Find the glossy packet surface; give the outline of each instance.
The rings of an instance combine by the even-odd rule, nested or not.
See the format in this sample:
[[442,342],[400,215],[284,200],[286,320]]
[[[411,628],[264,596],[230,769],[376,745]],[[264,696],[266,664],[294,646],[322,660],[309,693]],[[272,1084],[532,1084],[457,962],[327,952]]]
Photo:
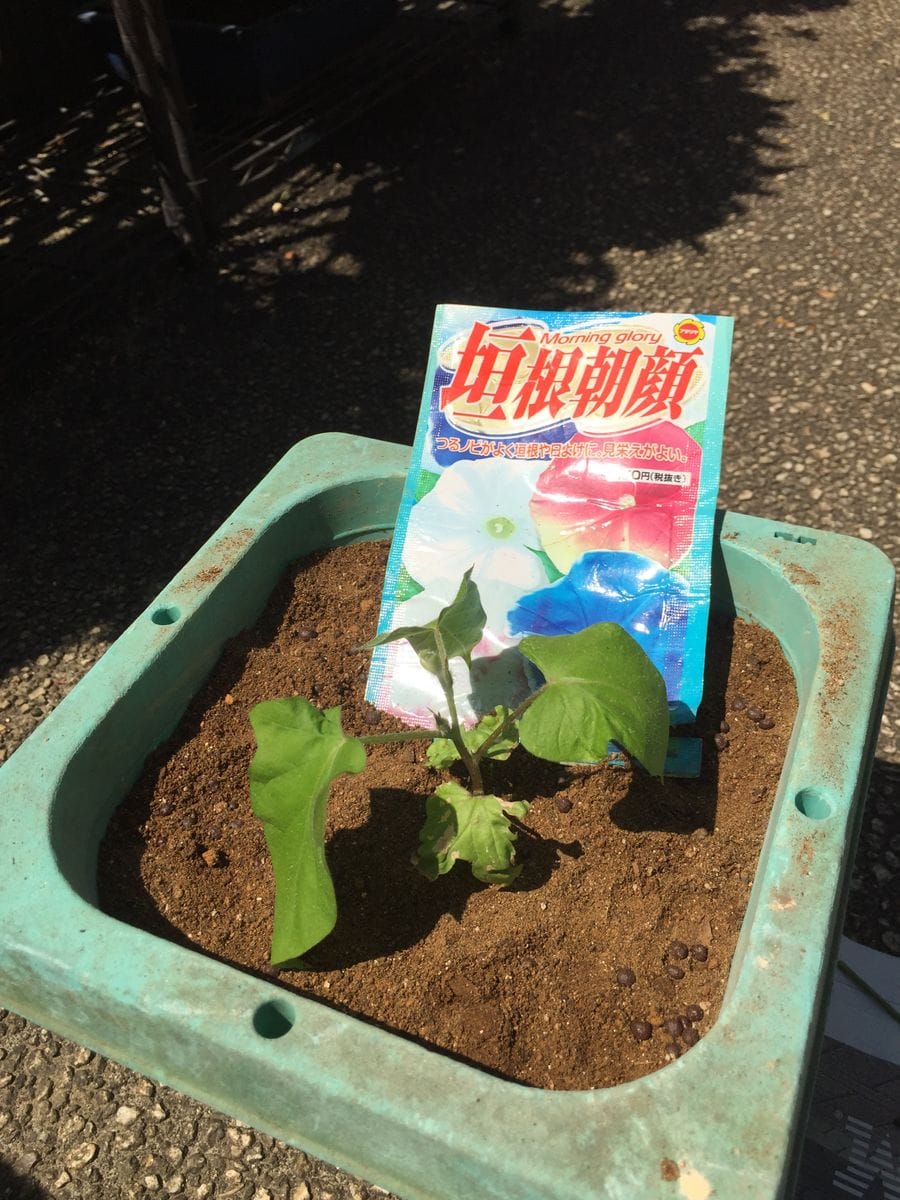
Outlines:
[[[523,311],[448,305],[437,309],[415,443],[386,573],[378,632],[429,621],[454,599],[464,572],[471,567],[488,618],[482,640],[474,651],[471,676],[459,660],[452,664],[459,717],[468,725],[500,703],[514,705],[534,688],[516,644],[524,635],[570,633],[602,620],[619,623],[642,645],[664,676],[673,725],[693,718],[702,695],[714,512],[718,488],[732,326],[731,318],[682,313],[586,313]],[[432,711],[446,712],[441,689],[402,640],[375,649],[366,690],[369,702],[413,725],[433,725]]]

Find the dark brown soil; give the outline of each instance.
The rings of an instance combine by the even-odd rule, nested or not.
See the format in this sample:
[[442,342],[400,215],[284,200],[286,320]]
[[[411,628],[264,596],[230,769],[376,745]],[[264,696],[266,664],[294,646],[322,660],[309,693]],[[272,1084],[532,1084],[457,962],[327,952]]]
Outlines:
[[[696,729],[705,743],[701,780],[655,782],[627,768],[562,768],[519,752],[492,769],[491,790],[534,801],[517,846],[523,875],[505,891],[476,883],[464,863],[432,884],[409,865],[423,817],[423,798],[439,780],[423,761],[423,745],[372,748],[367,773],[337,781],[330,806],[328,855],[341,911],[336,931],[308,958],[313,970],[279,973],[279,983],[513,1079],[547,1088],[574,1089],[613,1085],[654,1071],[708,1030],[717,1014],[796,711],[795,681],[774,637],[759,627],[725,618],[711,625],[706,694]],[[250,811],[247,770],[254,746],[247,710],[263,699],[302,693],[324,707],[340,703],[348,732],[369,733],[396,727],[362,700],[368,659],[350,649],[373,634],[387,546],[370,543],[328,551],[301,563],[281,582],[258,626],[233,641],[171,740],[151,756],[142,779],[116,813],[101,850],[98,885],[105,910],[129,922],[257,973],[268,973],[273,883],[261,827]],[[693,1007],[695,1019],[674,1034],[664,1026]],[[747,716],[756,707],[775,722],[767,729]],[[653,1035],[639,1041],[633,1022],[648,1021]],[[715,744],[723,718],[729,724],[724,748]],[[635,973],[631,985],[616,980],[622,970]],[[683,958],[673,941],[695,948]],[[566,814],[556,807],[560,798],[573,802]]]

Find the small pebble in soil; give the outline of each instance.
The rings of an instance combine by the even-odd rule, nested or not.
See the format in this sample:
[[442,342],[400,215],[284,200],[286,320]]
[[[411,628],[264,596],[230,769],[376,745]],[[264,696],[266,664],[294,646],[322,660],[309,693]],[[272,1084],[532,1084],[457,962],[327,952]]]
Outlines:
[[758,728],[768,730],[774,728],[776,723],[773,718],[766,716],[758,722]]
[[726,734],[730,732],[730,723],[726,720],[721,720],[719,728],[721,732]]
[[631,1031],[636,1040],[641,1041],[649,1040],[652,1036],[653,1030],[649,1022],[645,1020],[636,1020],[631,1023]]
[[680,1050],[677,1044],[673,1043],[666,1044],[664,1052],[667,1058],[674,1059],[680,1057]]
[[677,959],[684,959],[688,957],[689,953],[689,948],[685,943],[679,940],[673,940],[668,947],[668,953],[673,957]]
[[380,714],[377,710],[371,709],[366,713],[365,720],[366,724],[373,726],[378,724],[381,718]]
[[164,816],[168,815],[173,811],[174,805],[168,801],[164,801],[159,807],[158,811],[160,815]]
[[300,639],[306,641],[312,640],[317,637],[317,632],[314,628],[304,627],[297,632]]
[[714,744],[719,751],[724,751],[729,745],[729,739],[722,733],[717,733],[714,737]]
[[568,813],[573,808],[573,801],[568,797],[563,795],[555,796],[555,805],[560,813]]
[[698,1004],[691,1004],[686,1007],[685,1014],[689,1022],[698,1022],[702,1020],[704,1015],[703,1009]]
[[624,967],[618,969],[616,975],[616,981],[620,986],[629,987],[635,983],[636,979],[635,972],[630,968]]
[[208,835],[211,840],[220,840],[222,836],[222,827],[219,825],[213,825],[208,830]]
[[689,1047],[694,1045],[699,1041],[700,1037],[699,1033],[691,1024],[685,1027],[682,1036],[683,1042]]
[[678,980],[683,978],[685,974],[684,969],[674,964],[670,964],[666,966],[666,973],[671,979]]
[[747,701],[742,695],[735,695],[732,700],[731,707],[732,711],[738,712],[747,708]]
[[192,812],[188,813],[182,818],[181,825],[186,828],[190,828],[197,823],[197,817],[195,813]]
[[680,1017],[674,1016],[665,1021],[663,1027],[673,1038],[677,1038],[682,1034],[684,1027],[684,1023]]
[[765,714],[757,706],[752,706],[747,709],[747,715],[752,721],[757,722],[763,719]]
[[690,951],[692,958],[699,962],[704,962],[707,960],[709,951],[707,946],[700,943],[698,943],[691,946]]

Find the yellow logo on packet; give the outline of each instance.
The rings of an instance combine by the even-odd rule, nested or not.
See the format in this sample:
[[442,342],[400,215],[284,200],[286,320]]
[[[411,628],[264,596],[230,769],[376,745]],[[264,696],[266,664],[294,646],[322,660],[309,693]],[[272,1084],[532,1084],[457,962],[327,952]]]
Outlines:
[[705,338],[705,328],[701,321],[690,318],[679,321],[674,327],[673,332],[675,340],[685,345],[694,346]]

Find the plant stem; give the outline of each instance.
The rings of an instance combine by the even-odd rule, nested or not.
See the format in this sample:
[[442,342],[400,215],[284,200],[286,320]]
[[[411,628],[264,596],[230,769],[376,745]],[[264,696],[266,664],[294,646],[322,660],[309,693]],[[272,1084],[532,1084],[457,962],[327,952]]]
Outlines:
[[476,762],[480,762],[489,749],[507,733],[542,692],[546,690],[547,684],[543,685],[530,695],[514,710],[506,718],[485,740],[474,752],[473,757]]
[[478,761],[471,753],[465,744],[456,706],[451,672],[448,659],[440,630],[435,629],[435,639],[439,662],[439,671],[438,678],[447,702],[450,719],[450,737],[468,773],[474,795],[484,795],[483,781]]
[[416,730],[359,736],[356,740],[367,745],[376,745],[419,740],[433,740],[443,735],[437,729],[427,730],[422,729]]

